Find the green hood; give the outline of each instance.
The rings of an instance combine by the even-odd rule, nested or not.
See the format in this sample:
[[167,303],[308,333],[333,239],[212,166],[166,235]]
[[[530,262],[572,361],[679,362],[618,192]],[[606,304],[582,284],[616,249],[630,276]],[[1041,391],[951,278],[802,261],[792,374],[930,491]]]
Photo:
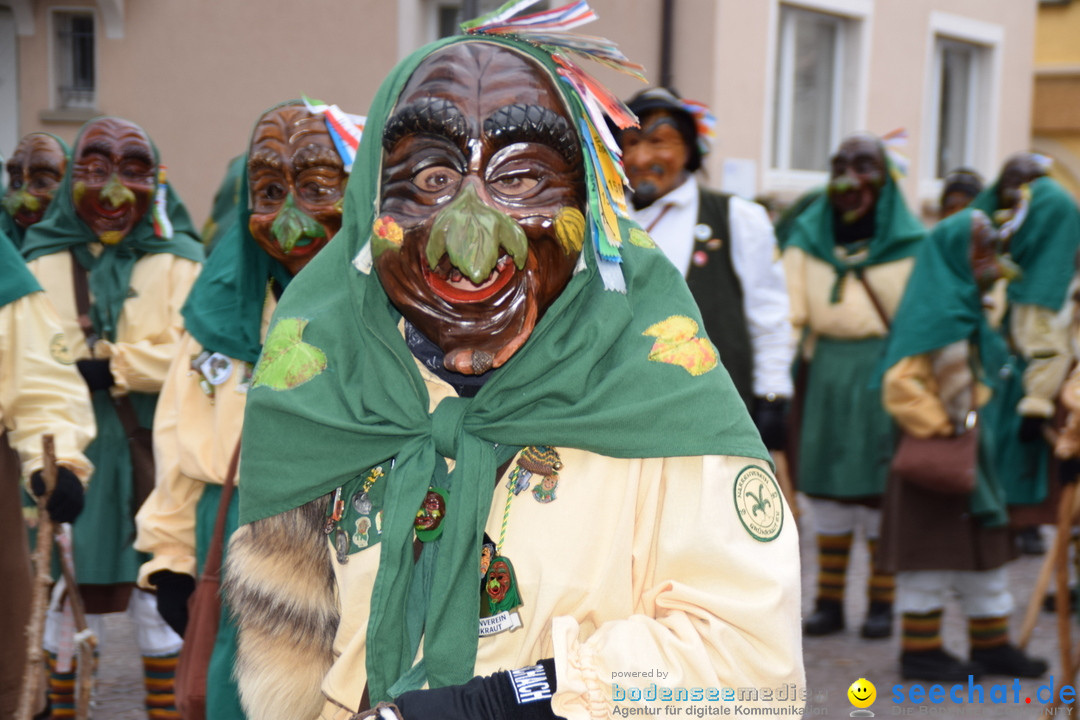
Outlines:
[[[890,368],[906,357],[929,353],[961,340],[970,340],[978,350],[983,382],[996,392],[1000,384],[1000,371],[1008,360],[1008,349],[1001,335],[990,328],[982,306],[982,296],[973,278],[969,257],[971,219],[973,210],[969,207],[941,221],[932,231],[921,247],[892,324],[883,369]],[[971,512],[987,526],[1001,525],[1007,518],[1003,492],[991,468],[980,468],[976,487],[971,499]]]
[[218,242],[237,220],[237,211],[247,192],[245,174],[248,155],[244,153],[230,160],[224,177],[215,194],[210,215],[203,226],[201,233],[208,257]]
[[[13,217],[0,208],[0,232],[6,235],[12,241],[16,248],[22,249],[24,242],[24,238],[26,231],[15,222]],[[64,153],[66,160],[65,167],[71,164],[71,154],[70,149],[67,144],[63,139],[50,133],[44,133],[57,141]],[[0,160],[0,178],[6,178],[2,174],[3,166],[3,162]],[[2,192],[6,193],[7,188],[5,187]]]
[[[136,261],[145,254],[168,253],[199,262],[204,258],[203,248],[185,207],[171,186],[167,184],[166,211],[173,228],[172,238],[157,237],[152,220],[154,201],[146,214],[120,243],[105,248],[97,258],[90,252],[88,244],[99,241],[92,231],[77,215],[72,199],[72,175],[74,162],[69,161],[62,181],[43,219],[31,227],[26,234],[22,251],[28,261],[43,256],[70,250],[81,265],[88,270],[90,290],[94,300],[90,313],[94,328],[100,337],[111,340],[115,339],[116,324],[128,291],[131,273]],[[156,163],[160,163],[157,147],[151,142]],[[76,148],[85,129],[85,124],[74,144]]]
[[[342,230],[293,281],[280,303],[247,402],[241,472],[240,522],[247,523],[300,506],[343,485],[375,465],[388,466],[379,570],[372,590],[367,642],[368,687],[373,704],[428,682],[435,688],[471,679],[478,637],[477,564],[497,467],[524,444],[573,447],[620,458],[715,455],[769,457],[727,373],[720,366],[695,376],[682,367],[648,360],[655,339],[642,334],[652,325],[676,315],[702,321],[680,273],[656,250],[625,243],[622,249],[626,293],[606,291],[591,248],[583,250],[587,263],[547,311],[526,343],[472,398],[447,398],[430,414],[427,389],[398,327],[400,318],[373,271],[368,274],[353,264],[371,237],[380,191],[383,127],[408,79],[423,58],[453,42],[488,42],[506,46],[535,59],[556,82],[576,122],[587,117],[580,99],[559,77],[549,54],[518,41],[458,37],[422,48],[393,69],[373,101],[348,190]],[[450,505],[439,540],[425,544],[418,563],[413,560],[413,520],[430,484],[449,489]],[[595,161],[585,156],[590,201],[598,189]],[[424,663],[409,670],[423,634]],[[448,476],[443,457],[457,459]],[[625,236],[633,224],[621,219]]]
[[[894,178],[891,166],[887,161],[886,178],[875,208],[875,235],[869,244],[867,256],[855,264],[839,259],[835,253],[834,214],[827,193],[823,191],[816,197],[781,230],[786,237],[784,247],[799,247],[805,252],[833,266],[837,274],[837,283],[850,269],[859,272],[866,267],[890,262],[912,256],[917,252],[921,240],[925,237],[926,231],[919,219],[910,211]],[[839,299],[834,288],[834,298]]]
[[[1008,249],[1013,259],[1022,270],[1022,276],[1008,285],[1007,295],[1011,303],[1040,305],[1057,312],[1064,303],[1075,268],[1077,250],[1080,249],[1080,213],[1075,200],[1061,185],[1051,178],[1042,176],[1029,184],[1030,198],[1026,217],[1009,242]],[[976,197],[971,206],[983,211],[993,220],[998,207],[999,178]]]

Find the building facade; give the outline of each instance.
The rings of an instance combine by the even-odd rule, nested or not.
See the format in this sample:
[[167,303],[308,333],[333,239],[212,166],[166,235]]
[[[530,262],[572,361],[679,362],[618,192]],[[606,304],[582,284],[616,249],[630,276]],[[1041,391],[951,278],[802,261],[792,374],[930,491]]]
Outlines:
[[1039,5],[1034,60],[1034,95],[1032,121],[1032,148],[1054,160],[1050,174],[1068,187],[1076,197],[1080,197],[1080,3],[1070,0],[1044,0]]
[[[784,203],[825,180],[829,155],[844,135],[859,129],[881,134],[901,128],[907,130],[910,170],[902,185],[912,206],[932,213],[943,173],[964,164],[992,177],[1005,155],[1029,147],[1037,0],[590,0],[601,19],[581,31],[611,37],[633,59],[644,64],[654,82],[666,77],[684,96],[708,103],[716,113],[718,137],[706,167],[709,183],[749,196],[768,197]],[[404,55],[454,28],[465,5],[483,10],[500,4],[494,0],[258,0],[0,0],[0,153],[10,154],[19,135],[42,129],[72,140],[81,122],[100,113],[127,117],[143,125],[159,147],[170,177],[199,223],[208,213],[213,193],[229,159],[243,151],[255,117],[266,107],[304,93],[362,115],[385,73]],[[600,67],[595,73],[625,98],[644,86]]]

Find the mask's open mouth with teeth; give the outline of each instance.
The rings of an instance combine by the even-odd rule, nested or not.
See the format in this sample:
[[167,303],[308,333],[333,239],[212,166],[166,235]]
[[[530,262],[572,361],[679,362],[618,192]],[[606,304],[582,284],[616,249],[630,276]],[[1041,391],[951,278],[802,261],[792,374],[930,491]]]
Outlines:
[[500,256],[492,273],[480,284],[474,283],[450,263],[449,257],[445,253],[434,270],[430,269],[425,263],[421,263],[425,280],[434,293],[445,300],[456,303],[482,302],[492,297],[506,286],[514,276],[516,269],[513,259],[504,252]]

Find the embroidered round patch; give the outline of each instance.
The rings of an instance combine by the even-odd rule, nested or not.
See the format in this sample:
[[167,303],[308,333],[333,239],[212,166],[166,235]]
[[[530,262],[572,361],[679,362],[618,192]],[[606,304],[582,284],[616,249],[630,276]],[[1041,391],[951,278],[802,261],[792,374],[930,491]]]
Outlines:
[[751,465],[742,469],[737,476],[734,485],[734,496],[735,506],[740,520],[748,532],[757,540],[767,542],[776,538],[782,529],[784,517],[784,510],[779,488],[772,476],[759,466]]
[[65,365],[71,365],[75,363],[75,359],[66,344],[63,333],[57,333],[51,339],[49,345],[50,353],[54,360]]

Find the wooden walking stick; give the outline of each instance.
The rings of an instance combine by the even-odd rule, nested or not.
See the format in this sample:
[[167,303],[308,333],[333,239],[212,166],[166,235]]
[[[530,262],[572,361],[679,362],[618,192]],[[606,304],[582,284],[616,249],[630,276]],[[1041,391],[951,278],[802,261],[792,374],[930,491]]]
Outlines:
[[77,669],[79,685],[76,708],[76,720],[88,720],[94,677],[94,651],[98,640],[93,632],[89,630],[81,596],[79,592],[71,556],[71,537],[62,526],[57,526],[55,530],[57,544],[60,550],[60,566],[67,590],[66,596],[72,610],[76,632],[76,639],[79,650],[79,659]]
[[45,655],[43,647],[43,635],[52,579],[50,572],[53,535],[52,522],[46,507],[47,501],[56,485],[56,471],[54,437],[47,433],[43,438],[43,464],[42,476],[45,488],[43,495],[37,498],[38,513],[37,540],[34,555],[34,580],[30,623],[27,629],[27,663],[16,720],[32,720],[36,699],[41,695],[43,679],[45,675]]

